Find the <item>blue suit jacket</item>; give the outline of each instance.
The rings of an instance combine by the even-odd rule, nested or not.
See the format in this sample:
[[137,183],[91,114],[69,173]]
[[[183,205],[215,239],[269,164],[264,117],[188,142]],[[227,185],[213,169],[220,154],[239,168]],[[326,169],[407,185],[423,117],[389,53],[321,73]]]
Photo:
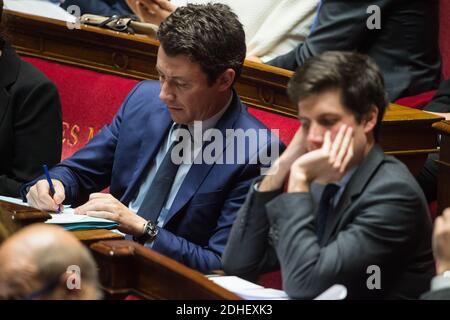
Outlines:
[[[109,186],[111,194],[127,206],[138,191],[142,181],[148,173],[148,165],[153,161],[173,122],[165,105],[159,98],[159,81],[144,81],[137,85],[128,96],[110,124],[104,127],[86,146],[51,170],[51,176],[64,184],[66,192],[66,202],[77,205],[86,201],[90,193],[99,191]],[[236,153],[246,153],[244,164],[193,164],[188,173],[170,209],[164,225],[153,244],[153,249],[196,269],[203,271],[221,269],[221,256],[237,211],[243,203],[253,179],[260,175],[260,164],[249,164],[249,160],[271,145],[279,147],[279,141],[270,134],[263,141],[259,141],[259,147],[250,155],[248,149],[238,150],[238,143],[230,144],[228,140],[224,143],[224,148],[233,148]],[[235,92],[231,105],[215,126],[225,135],[225,129],[266,129],[266,127],[248,113]]]

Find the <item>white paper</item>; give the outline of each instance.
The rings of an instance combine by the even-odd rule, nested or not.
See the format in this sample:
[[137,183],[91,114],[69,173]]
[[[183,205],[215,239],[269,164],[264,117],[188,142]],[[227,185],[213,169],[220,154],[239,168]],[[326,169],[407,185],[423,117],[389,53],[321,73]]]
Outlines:
[[[209,280],[226,289],[247,300],[288,300],[289,298],[285,291],[270,288],[266,288],[236,276],[218,276],[212,275],[208,276]],[[346,298],[347,294],[347,290],[345,286],[338,284],[331,287],[315,298],[314,300],[342,300]]]
[[9,197],[4,196],[0,196],[0,200],[15,204],[27,206],[29,206],[29,205],[21,200],[21,199]]
[[44,1],[32,0],[4,0],[4,9],[7,9],[28,14],[40,16],[74,23],[76,20],[75,16],[70,14],[56,4]]
[[[65,206],[63,213],[57,213],[49,212],[52,218],[45,221],[45,223],[56,224],[62,224],[85,223],[90,223],[94,222],[101,223],[114,223],[113,221],[105,219],[87,216],[88,215],[82,215],[74,214],[74,209],[69,206]],[[0,200],[20,205],[29,206],[29,204],[24,202],[20,199],[9,197],[4,196],[0,196]]]
[[63,213],[50,213],[52,218],[45,221],[45,223],[56,224],[63,224],[86,223],[90,223],[94,222],[103,223],[114,223],[113,221],[101,218],[92,217],[85,215],[75,214],[73,208],[69,208],[65,207]]
[[315,298],[314,300],[342,300],[346,298],[347,294],[347,290],[345,286],[338,284],[336,284],[331,287]]
[[270,288],[263,288],[259,289],[250,289],[243,291],[239,293],[239,296],[247,300],[289,300],[288,296],[284,291]]
[[284,291],[269,288],[265,288],[261,286],[251,282],[243,279],[236,276],[213,276],[208,278],[218,285],[238,295],[244,299],[251,300],[280,300],[289,299],[287,295]]

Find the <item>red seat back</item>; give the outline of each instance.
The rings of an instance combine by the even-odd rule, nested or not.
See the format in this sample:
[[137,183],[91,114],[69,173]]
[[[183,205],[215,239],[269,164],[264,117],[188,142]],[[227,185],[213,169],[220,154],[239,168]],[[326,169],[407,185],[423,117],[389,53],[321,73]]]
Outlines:
[[249,108],[249,112],[263,123],[269,128],[272,129],[279,130],[279,137],[287,146],[292,139],[300,124],[298,119],[283,116],[269,112],[256,109],[252,108]]
[[27,61],[35,66],[43,72],[56,86],[59,92],[61,98],[63,118],[63,144],[62,159],[67,158],[87,143],[103,126],[111,121],[126,96],[136,84],[138,81],[100,73],[84,69],[56,63],[36,58],[23,57],[23,60]]

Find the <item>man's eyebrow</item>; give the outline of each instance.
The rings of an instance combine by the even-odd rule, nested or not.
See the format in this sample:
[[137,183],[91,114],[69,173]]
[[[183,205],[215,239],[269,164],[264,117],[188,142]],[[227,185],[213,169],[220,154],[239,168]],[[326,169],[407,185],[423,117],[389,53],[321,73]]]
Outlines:
[[[174,77],[170,77],[171,79],[175,80],[188,81],[184,78],[179,76],[172,76]],[[157,65],[155,67],[157,72],[161,75],[164,75],[164,71],[163,73]]]
[[321,114],[317,117],[322,119],[325,118],[340,118],[340,115],[333,113],[325,113]]

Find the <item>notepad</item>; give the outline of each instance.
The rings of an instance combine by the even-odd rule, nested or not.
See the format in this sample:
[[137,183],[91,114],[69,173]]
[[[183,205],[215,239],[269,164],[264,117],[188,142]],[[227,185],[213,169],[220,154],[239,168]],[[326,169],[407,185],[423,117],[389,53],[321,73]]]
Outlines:
[[95,229],[113,229],[119,225],[115,222],[110,220],[83,215],[75,214],[73,208],[69,208],[65,207],[63,212],[58,214],[50,213],[51,218],[44,223],[55,224],[59,225],[70,231],[82,230]]
[[244,299],[249,300],[285,300],[290,299],[284,291],[270,288],[265,288],[261,286],[251,282],[243,279],[236,276],[218,276],[216,277],[209,277],[209,279],[218,285],[234,293]]
[[[44,222],[46,223],[59,225],[70,231],[80,230],[97,229],[112,229],[117,227],[119,225],[115,222],[110,220],[83,215],[79,215],[74,213],[74,209],[69,206],[65,206],[63,213],[57,213],[49,212],[51,218]],[[28,204],[19,199],[4,196],[0,196],[0,200],[16,204],[25,206],[29,206]]]

